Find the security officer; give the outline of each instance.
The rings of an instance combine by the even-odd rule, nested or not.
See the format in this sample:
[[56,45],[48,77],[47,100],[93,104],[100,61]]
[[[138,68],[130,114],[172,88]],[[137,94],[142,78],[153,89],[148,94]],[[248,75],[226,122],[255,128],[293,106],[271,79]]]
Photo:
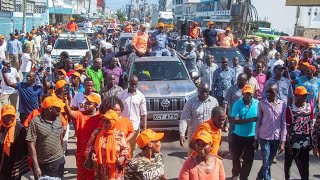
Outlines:
[[152,46],[152,53],[150,53],[154,56],[170,56],[171,54],[169,50],[167,48],[166,50],[166,45],[168,45],[168,37],[167,33],[164,32],[164,24],[160,22],[159,24],[158,22],[158,30],[153,33],[150,38],[150,43]]

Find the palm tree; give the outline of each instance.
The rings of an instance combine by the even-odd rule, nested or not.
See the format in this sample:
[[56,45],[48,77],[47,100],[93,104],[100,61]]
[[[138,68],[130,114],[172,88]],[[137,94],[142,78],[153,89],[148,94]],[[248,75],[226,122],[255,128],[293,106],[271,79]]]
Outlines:
[[116,13],[117,19],[120,21],[125,21],[126,20],[124,12],[119,9],[118,9]]

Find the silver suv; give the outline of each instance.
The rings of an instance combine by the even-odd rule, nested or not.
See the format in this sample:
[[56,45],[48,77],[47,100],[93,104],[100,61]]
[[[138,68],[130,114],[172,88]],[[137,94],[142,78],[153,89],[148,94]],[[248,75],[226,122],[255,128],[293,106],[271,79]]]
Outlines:
[[131,75],[135,75],[139,78],[138,88],[144,95],[146,99],[148,115],[148,127],[157,130],[178,130],[180,116],[186,101],[197,94],[196,88],[182,60],[175,56],[167,56],[165,57],[143,57],[129,58],[128,71],[128,76],[124,79],[129,79]]

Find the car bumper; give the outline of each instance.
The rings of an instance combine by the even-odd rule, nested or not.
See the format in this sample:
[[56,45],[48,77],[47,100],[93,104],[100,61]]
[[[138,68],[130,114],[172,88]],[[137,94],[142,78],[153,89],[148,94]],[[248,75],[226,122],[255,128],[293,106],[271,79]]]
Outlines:
[[[179,121],[181,113],[181,111],[164,111],[166,112],[160,111],[151,111],[153,112],[148,112],[147,119],[148,120],[147,123],[148,128],[150,128],[154,130],[179,130]],[[176,119],[155,119],[155,116],[160,116],[158,115],[162,116],[161,115],[165,117],[167,115],[177,115],[178,118]]]

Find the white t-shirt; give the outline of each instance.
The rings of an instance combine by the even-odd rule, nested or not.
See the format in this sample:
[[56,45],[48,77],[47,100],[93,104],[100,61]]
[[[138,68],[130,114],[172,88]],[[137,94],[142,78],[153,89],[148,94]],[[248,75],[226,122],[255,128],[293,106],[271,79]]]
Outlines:
[[40,35],[37,36],[36,35],[34,39],[35,43],[35,47],[38,47],[39,48],[41,43],[41,39],[42,39]]
[[263,42],[262,40],[261,45],[264,47],[269,48],[269,42],[267,41]]
[[280,59],[276,60],[277,59],[271,59],[268,64],[268,67],[272,68],[270,70],[273,75],[274,71],[274,67],[277,65],[282,65],[283,66],[284,65],[284,61]]
[[252,45],[251,46],[251,55],[253,59],[257,59],[258,56],[262,53],[264,49],[262,45],[260,44],[256,45],[254,44]]
[[0,60],[5,59],[6,58],[5,54],[6,48],[5,44],[3,43],[0,47]]
[[48,67],[52,68],[52,60],[51,55],[49,55],[45,53],[41,58],[41,63],[43,63],[45,69]]
[[86,32],[90,32],[92,27],[92,23],[89,21],[85,23],[85,28]]
[[[17,93],[17,90],[14,88],[7,86],[4,81],[3,75],[4,74],[0,73],[0,78],[1,82],[2,92],[4,94],[12,94]],[[10,70],[10,72],[5,73],[9,81],[13,83],[17,83],[17,79],[19,76],[19,74],[15,68],[11,67]]]
[[30,54],[26,53],[23,53],[21,57],[21,59],[22,63],[20,68],[21,70],[21,72],[30,72],[31,70],[32,62],[30,61],[31,59]]
[[100,41],[101,48],[105,47],[106,49],[110,49],[114,46],[110,43],[105,41],[105,40],[101,40],[103,41]]
[[[85,96],[83,92],[80,92],[76,94],[75,95],[72,99],[71,106],[74,107],[78,108],[80,112],[81,111],[84,111],[84,106],[85,100],[86,102]],[[100,98],[100,96],[98,93],[97,96],[98,94]]]

